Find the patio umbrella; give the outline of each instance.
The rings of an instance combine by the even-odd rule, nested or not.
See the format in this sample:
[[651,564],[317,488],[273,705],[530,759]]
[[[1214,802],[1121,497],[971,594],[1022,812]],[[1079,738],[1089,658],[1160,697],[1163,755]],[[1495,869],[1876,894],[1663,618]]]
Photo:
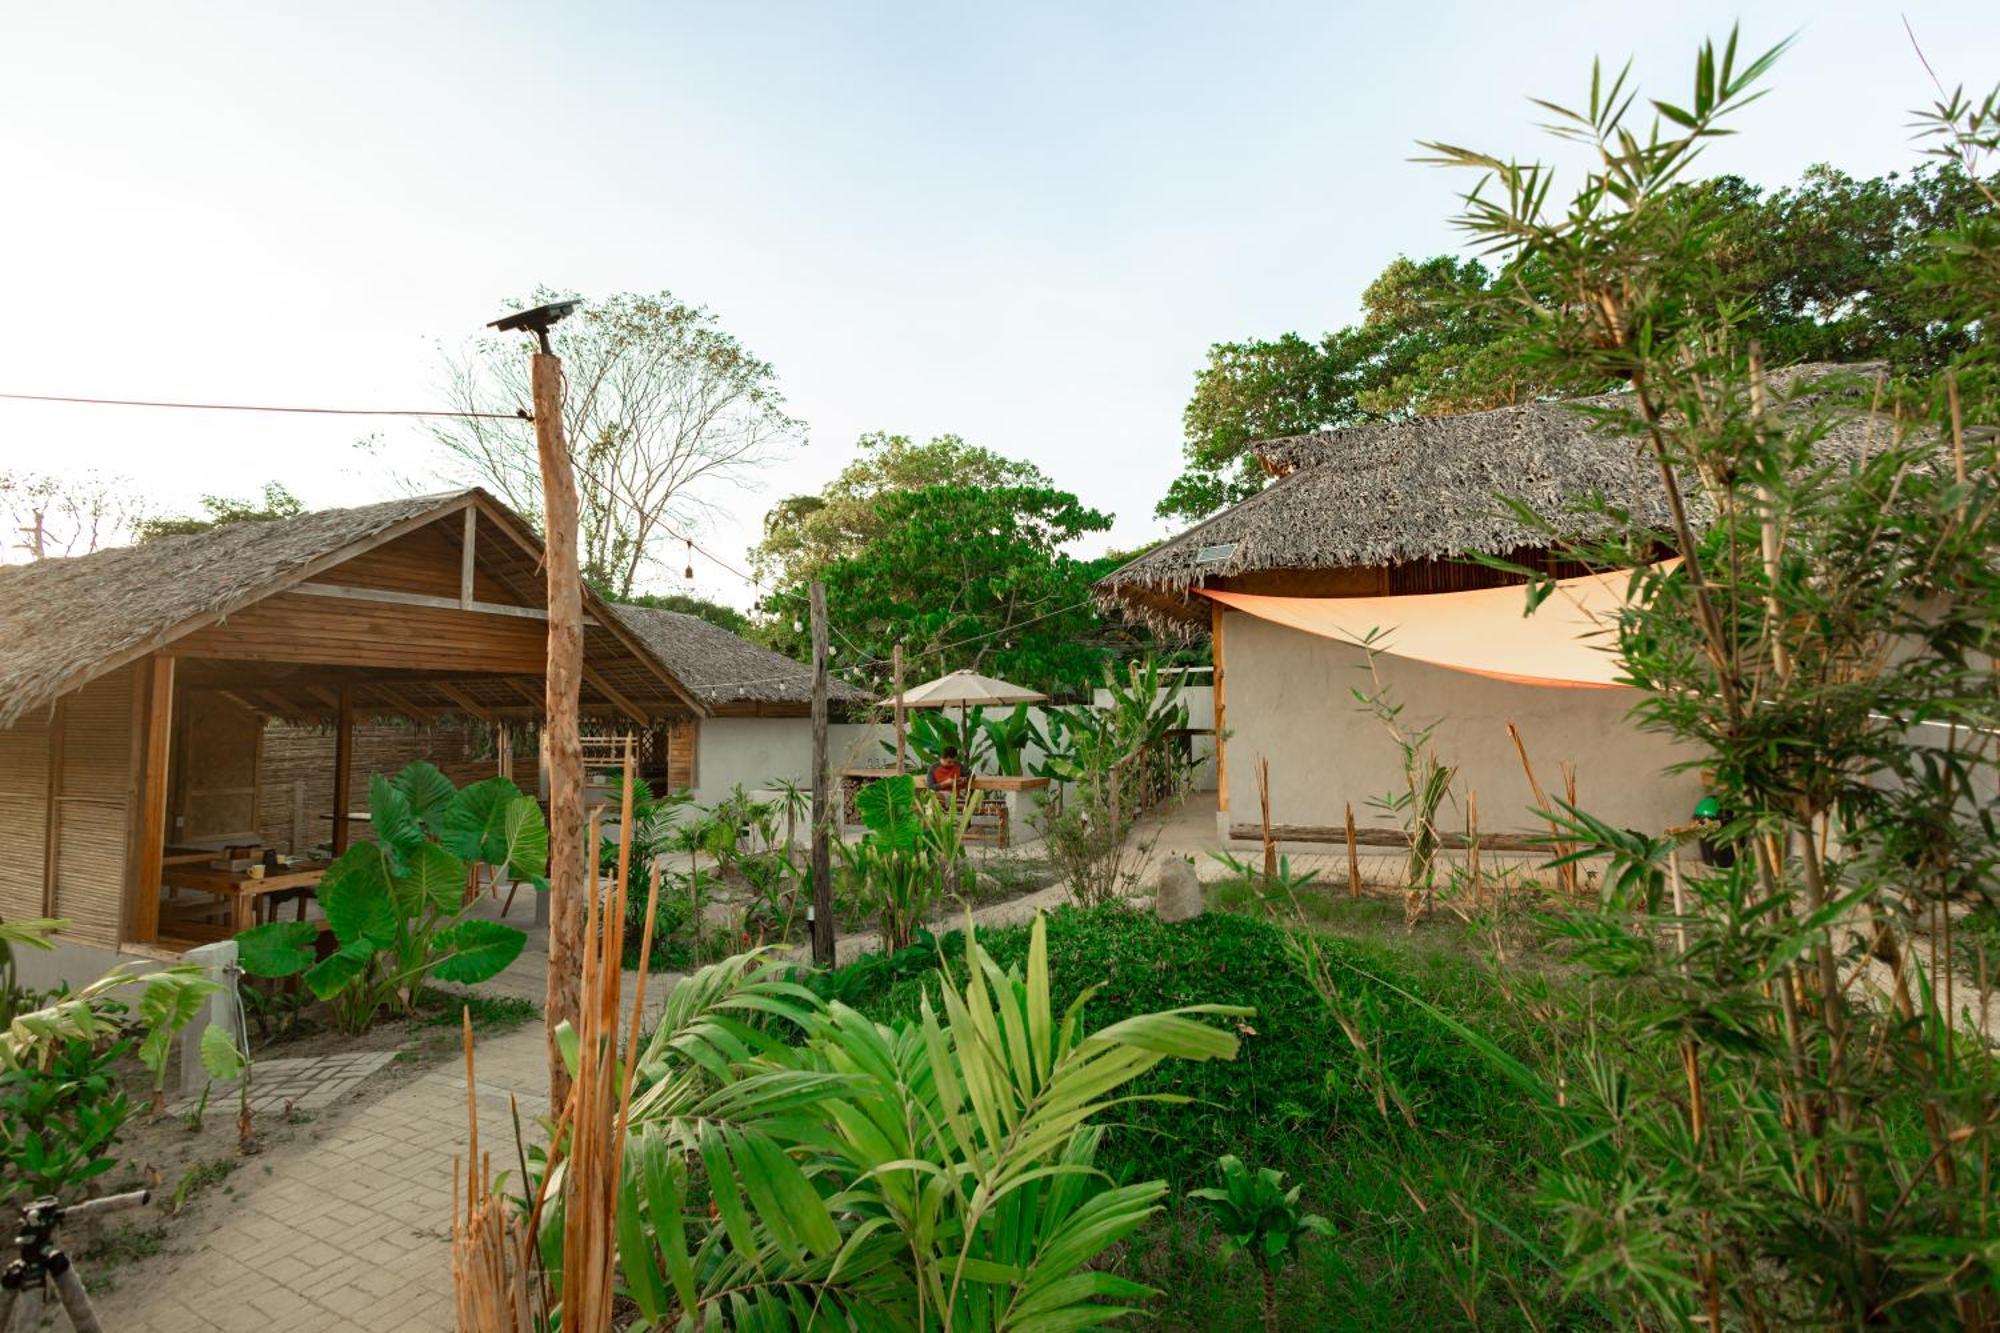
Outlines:
[[961,710],[961,734],[965,731],[969,706],[1011,705],[1044,701],[1048,698],[1046,694],[978,673],[968,668],[956,671],[904,691],[899,701],[892,695],[884,701],[892,704],[899,702],[905,707],[947,707],[956,703]]

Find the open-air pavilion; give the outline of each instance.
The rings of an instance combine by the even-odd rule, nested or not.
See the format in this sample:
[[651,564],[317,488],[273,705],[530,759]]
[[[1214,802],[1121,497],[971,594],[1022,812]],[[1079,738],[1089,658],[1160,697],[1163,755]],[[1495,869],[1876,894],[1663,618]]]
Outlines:
[[[390,718],[421,726],[458,719],[483,724],[499,738],[493,770],[507,772],[518,732],[542,716],[547,610],[538,539],[515,514],[477,489],[222,528],[89,555],[0,569],[0,825],[9,831],[9,854],[0,860],[0,918],[62,917],[63,976],[85,975],[125,954],[167,958],[254,917],[258,899],[286,887],[309,887],[319,863],[216,866],[225,853],[259,844],[261,747],[270,719],[317,725],[333,732],[332,770],[299,818],[324,822],[324,850],[336,855],[353,838],[369,775],[354,766],[355,728]],[[666,729],[705,710],[642,639],[587,589],[582,713],[602,733],[647,736],[664,754]]]

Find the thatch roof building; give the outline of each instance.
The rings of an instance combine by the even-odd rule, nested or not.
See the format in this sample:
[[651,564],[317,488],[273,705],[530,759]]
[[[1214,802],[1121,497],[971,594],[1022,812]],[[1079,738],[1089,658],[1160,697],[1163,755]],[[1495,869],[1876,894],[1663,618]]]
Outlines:
[[[1247,822],[1231,823],[1232,786],[1245,787],[1252,770],[1239,756],[1268,761],[1274,822],[1301,836],[1342,838],[1348,810],[1364,819],[1381,793],[1402,789],[1400,757],[1377,717],[1355,707],[1355,692],[1387,691],[1429,735],[1440,762],[1455,766],[1463,792],[1477,791],[1483,827],[1532,831],[1534,799],[1507,726],[1517,727],[1545,783],[1573,764],[1585,805],[1616,825],[1656,830],[1687,816],[1699,781],[1665,772],[1688,756],[1628,723],[1629,696],[1592,642],[1521,623],[1519,601],[1499,586],[1519,580],[1468,558],[1483,553],[1558,576],[1580,575],[1559,553],[1561,539],[1596,536],[1604,519],[1592,512],[1599,501],[1665,534],[1668,505],[1651,453],[1635,438],[1609,435],[1599,417],[1630,403],[1619,394],[1380,424],[1270,440],[1253,447],[1274,481],[1266,489],[1125,564],[1096,584],[1100,604],[1183,636],[1206,632],[1213,648],[1218,784],[1223,835],[1247,832]],[[1832,394],[1859,396],[1866,407],[1866,374],[1829,378],[1836,368],[1805,365],[1771,376],[1780,411],[1812,411]],[[1882,447],[1886,434],[1866,413],[1834,414],[1817,451],[1824,460]],[[1502,660],[1508,639],[1525,642],[1538,661],[1553,647],[1592,654],[1589,671],[1523,671]],[[1499,497],[1511,498],[1555,527],[1555,537],[1523,521]],[[1701,486],[1685,486],[1696,524],[1709,519]],[[1254,790],[1234,793],[1255,810]]]
[[[802,716],[811,704],[812,671],[809,666],[762,647],[700,617],[676,611],[621,603],[614,607],[620,619],[713,715],[750,714],[761,716]],[[868,705],[872,695],[836,677],[829,677],[828,700],[836,706]]]
[[[1607,436],[1585,409],[1629,404],[1629,395],[1610,394],[1567,402],[1536,402],[1468,414],[1372,424],[1262,442],[1252,447],[1276,481],[1270,487],[1129,562],[1097,583],[1099,601],[1134,612],[1157,628],[1188,634],[1206,627],[1210,609],[1191,590],[1205,585],[1304,595],[1358,595],[1455,590],[1488,585],[1495,575],[1463,559],[1477,552],[1524,560],[1548,540],[1498,501],[1508,496],[1555,525],[1562,537],[1589,537],[1600,522],[1583,508],[1597,496],[1664,532],[1670,518],[1656,466],[1639,441]],[[1824,456],[1856,455],[1881,440],[1881,430],[1858,415],[1837,421],[1821,445]],[[1773,374],[1772,391],[1778,395],[1837,371],[1873,368],[1813,365]],[[1708,519],[1699,486],[1689,486],[1693,519]]]

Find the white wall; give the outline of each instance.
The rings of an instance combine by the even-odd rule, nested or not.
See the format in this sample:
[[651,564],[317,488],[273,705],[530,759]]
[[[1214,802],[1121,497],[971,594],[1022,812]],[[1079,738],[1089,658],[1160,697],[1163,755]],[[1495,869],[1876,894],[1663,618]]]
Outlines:
[[[1545,832],[1533,811],[1533,797],[1505,723],[1517,724],[1543,790],[1553,799],[1562,794],[1560,763],[1575,764],[1580,807],[1614,825],[1654,833],[1688,818],[1701,791],[1695,772],[1665,773],[1667,766],[1693,754],[1624,720],[1637,696],[1632,691],[1535,687],[1504,682],[1386,655],[1376,659],[1386,687],[1404,704],[1403,722],[1412,730],[1442,717],[1432,743],[1440,762],[1459,767],[1446,819],[1462,827],[1465,792],[1476,790],[1483,832]],[[1359,708],[1352,691],[1373,688],[1361,649],[1231,612],[1224,627],[1224,691],[1230,823],[1257,822],[1255,763],[1260,752],[1269,758],[1273,823],[1337,827],[1349,800],[1359,825],[1387,826],[1394,820],[1367,802],[1402,786],[1400,753],[1378,719]]]
[[[700,721],[696,765],[696,800],[708,806],[727,797],[734,785],[741,784],[747,792],[767,788],[773,779],[787,778],[805,785],[811,770],[811,721],[806,718],[711,718]],[[893,737],[891,727],[865,724],[832,723],[829,727],[829,755],[833,769],[886,766],[888,759],[876,741]]]

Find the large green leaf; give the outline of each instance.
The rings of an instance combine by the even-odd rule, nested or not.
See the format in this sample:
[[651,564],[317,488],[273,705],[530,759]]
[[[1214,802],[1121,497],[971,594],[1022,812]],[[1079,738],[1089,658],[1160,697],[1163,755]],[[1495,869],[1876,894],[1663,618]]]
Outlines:
[[918,827],[914,780],[906,774],[869,783],[861,787],[855,798],[856,809],[872,837],[895,849],[905,850],[915,845]]
[[523,798],[519,790],[510,779],[494,777],[469,785],[458,792],[444,813],[438,836],[441,843],[462,860],[504,865],[505,829],[508,811],[512,803]]
[[416,818],[432,836],[438,836],[445,815],[458,792],[452,781],[433,764],[419,760],[404,768],[393,780],[393,785],[406,797]]
[[221,987],[204,976],[181,973],[160,973],[148,979],[138,1007],[139,1015],[148,1030],[138,1049],[139,1058],[157,1078],[163,1074],[174,1035],[193,1018],[209,995]]
[[320,1000],[330,999],[351,985],[365,973],[376,950],[373,944],[364,937],[347,944],[306,971],[303,980]]
[[502,971],[518,957],[525,946],[526,938],[524,932],[503,923],[469,918],[446,928],[434,937],[435,957],[439,957],[432,974],[439,980],[460,984],[474,984],[488,980]]
[[366,938],[375,948],[390,948],[395,942],[398,920],[385,847],[371,842],[353,845],[337,859],[322,878],[316,896],[331,927],[344,948]]
[[416,915],[427,906],[443,911],[454,911],[464,902],[467,888],[467,870],[464,862],[437,843],[426,841],[417,845],[407,856],[405,873],[395,881],[397,907],[406,917]]
[[504,857],[495,863],[505,865],[513,876],[545,888],[548,857],[548,834],[544,817],[537,802],[525,796],[516,796],[506,808],[503,822]]
[[224,1081],[234,1081],[242,1077],[247,1063],[233,1036],[227,1028],[213,1022],[204,1031],[200,1040],[200,1056],[203,1067],[211,1078]]
[[370,809],[372,830],[376,841],[400,855],[406,854],[424,841],[424,832],[418,821],[409,798],[381,774],[375,774],[370,778]]
[[315,922],[276,921],[239,932],[235,937],[238,948],[238,962],[245,972],[253,976],[272,978],[295,975],[312,964],[319,927]]

